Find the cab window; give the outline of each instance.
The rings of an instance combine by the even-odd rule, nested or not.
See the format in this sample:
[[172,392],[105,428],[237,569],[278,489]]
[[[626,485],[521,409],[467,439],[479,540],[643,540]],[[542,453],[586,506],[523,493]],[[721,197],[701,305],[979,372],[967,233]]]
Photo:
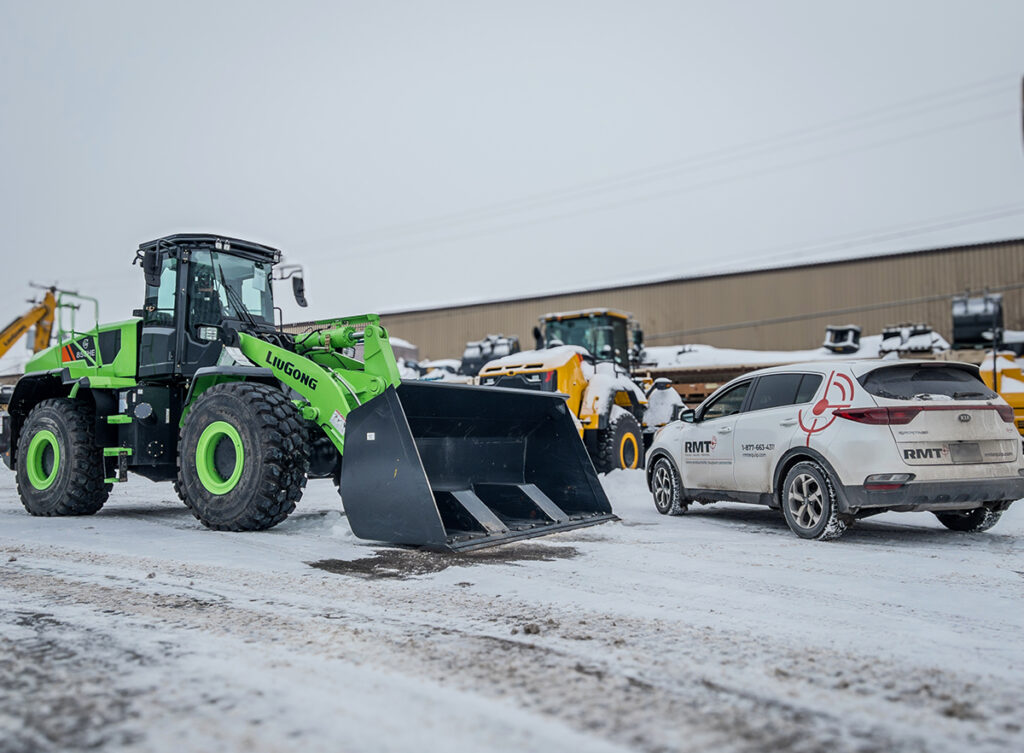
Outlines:
[[155,287],[147,285],[146,290],[143,321],[144,325],[155,326],[173,326],[175,312],[177,277],[177,259],[172,257],[165,257],[162,262],[160,277],[160,285]]
[[747,381],[731,388],[718,397],[713,399],[701,412],[700,421],[706,421],[739,413],[752,382]]

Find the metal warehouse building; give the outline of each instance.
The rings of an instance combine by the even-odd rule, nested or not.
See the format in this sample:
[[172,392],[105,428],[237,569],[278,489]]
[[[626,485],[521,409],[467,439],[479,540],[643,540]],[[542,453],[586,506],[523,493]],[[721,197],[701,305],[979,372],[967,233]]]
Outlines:
[[816,348],[823,342],[826,324],[859,324],[865,334],[879,333],[884,326],[910,322],[927,323],[948,340],[951,336],[951,297],[968,292],[1002,293],[1006,329],[1024,329],[1024,238],[965,246],[931,249],[830,262],[674,279],[477,304],[383,313],[383,322],[392,334],[417,344],[422,358],[460,357],[466,342],[492,334],[518,335],[525,349],[533,346],[531,331],[540,316],[548,312],[605,306],[631,312],[643,328],[648,344],[706,343],[720,347],[782,349]]

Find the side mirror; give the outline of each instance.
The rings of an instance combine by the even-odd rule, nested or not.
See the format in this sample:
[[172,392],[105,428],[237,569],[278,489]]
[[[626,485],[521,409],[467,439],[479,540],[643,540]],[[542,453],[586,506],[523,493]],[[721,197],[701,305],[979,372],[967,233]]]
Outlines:
[[160,258],[155,249],[148,249],[144,254],[142,265],[146,284],[151,287],[160,287],[161,267]]
[[544,344],[541,331],[538,326],[534,326],[532,332],[535,342],[535,350],[540,350],[544,348]]
[[696,423],[695,409],[686,408],[682,405],[677,405],[673,407],[672,416],[672,420],[680,420],[686,423]]
[[633,333],[633,338],[634,344],[638,347],[642,347],[644,340],[644,335],[642,329],[636,328]]
[[305,295],[304,280],[299,272],[292,277],[292,283],[293,293],[296,303],[301,307],[307,307],[308,305]]

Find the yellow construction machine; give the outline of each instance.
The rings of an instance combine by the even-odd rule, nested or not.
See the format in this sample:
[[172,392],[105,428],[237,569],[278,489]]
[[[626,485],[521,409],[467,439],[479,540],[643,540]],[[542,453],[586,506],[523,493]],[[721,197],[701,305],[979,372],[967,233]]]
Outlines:
[[990,352],[988,358],[980,367],[981,378],[989,388],[994,390],[1013,408],[1015,425],[1020,433],[1024,436],[1024,373],[1022,373],[1022,359],[1018,359],[1015,353],[1003,351],[998,353]]
[[[7,354],[16,343],[35,326],[35,332],[32,338],[32,349],[35,354],[49,346],[52,331],[58,306],[55,287],[46,287],[42,300],[28,300],[32,307],[25,313],[17,317],[0,332],[0,358]],[[0,389],[0,411],[5,410],[13,389],[12,385],[2,385]]]
[[2,357],[13,347],[15,343],[33,327],[35,327],[33,347],[33,352],[38,352],[48,347],[54,322],[57,305],[56,295],[57,289],[53,287],[47,287],[41,301],[30,300],[32,307],[29,311],[17,317],[5,328],[0,333],[0,357]]
[[643,467],[644,450],[655,430],[672,419],[674,407],[683,403],[667,379],[637,380],[630,371],[639,363],[643,340],[641,331],[628,313],[606,307],[548,314],[540,318],[539,326],[533,330],[537,348],[490,361],[479,371],[479,383],[485,386],[513,387],[565,394],[571,414],[577,418],[581,435],[597,470],[604,473],[617,468]]

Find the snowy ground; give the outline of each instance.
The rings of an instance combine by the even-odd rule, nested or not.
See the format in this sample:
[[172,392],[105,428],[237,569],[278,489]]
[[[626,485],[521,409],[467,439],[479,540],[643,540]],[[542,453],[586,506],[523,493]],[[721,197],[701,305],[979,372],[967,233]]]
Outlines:
[[657,516],[639,472],[615,472],[605,482],[622,521],[468,555],[446,556],[377,546],[353,539],[330,483],[313,481],[296,515],[272,531],[255,534],[213,533],[202,528],[176,499],[171,487],[133,479],[92,519],[37,519],[26,515],[16,496],[11,473],[0,476],[0,751],[304,751],[763,751],[1024,751],[1024,651],[1020,642],[1024,622],[1024,502],[988,534],[958,535],[939,528],[930,514],[888,515],[860,522],[838,543],[805,542],[790,535],[777,513],[735,505],[706,506],[678,519]]

